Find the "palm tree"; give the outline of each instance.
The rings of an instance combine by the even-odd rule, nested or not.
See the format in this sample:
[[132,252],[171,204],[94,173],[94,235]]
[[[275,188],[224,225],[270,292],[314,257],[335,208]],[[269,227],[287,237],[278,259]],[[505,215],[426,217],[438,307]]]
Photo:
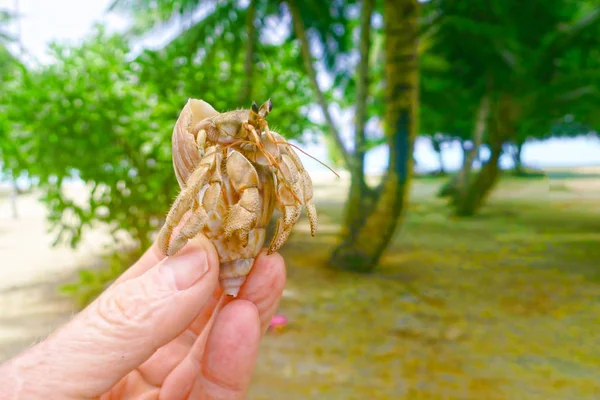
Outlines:
[[[378,188],[370,188],[365,181],[364,158],[367,148],[365,129],[369,91],[371,40],[371,17],[375,8],[375,0],[365,0],[361,2],[359,65],[356,77],[356,93],[355,150],[348,151],[329,111],[328,95],[319,86],[311,44],[318,44],[323,50],[324,65],[331,71],[336,71],[336,58],[346,53],[351,44],[351,21],[347,20],[344,11],[352,2],[336,1],[324,3],[316,0],[299,2],[295,0],[279,1],[252,0],[246,10],[246,84],[242,88],[240,98],[246,98],[251,91],[252,65],[257,60],[253,51],[253,38],[260,36],[262,26],[256,21],[263,21],[269,16],[277,15],[283,20],[286,7],[291,19],[290,40],[298,40],[301,47],[302,62],[311,83],[316,100],[325,118],[326,129],[335,144],[343,166],[351,171],[351,185],[341,243],[330,258],[330,265],[357,271],[369,271],[373,270],[396,231],[404,205],[412,160],[413,139],[417,128],[418,71],[417,26],[419,5],[417,0],[385,0],[383,10],[386,46],[381,58],[385,61],[385,116],[381,116],[385,127],[385,133],[380,142],[390,149],[390,159],[387,172]],[[112,9],[144,10],[144,16],[138,26],[143,24],[156,25],[156,21],[164,21],[174,16],[189,15],[200,7],[238,7],[234,3],[216,6],[211,2],[188,0],[151,2],[157,4],[153,9],[149,0],[116,0]],[[317,42],[310,42],[309,33],[318,38]]]
[[523,143],[530,137],[547,137],[551,127],[568,114],[573,114],[577,120],[591,125],[598,117],[593,105],[599,100],[600,58],[597,49],[600,44],[600,7],[593,1],[574,2],[563,0],[531,0],[526,5],[516,1],[497,0],[469,5],[455,0],[432,0],[433,6],[439,11],[431,52],[446,61],[450,78],[455,87],[470,93],[469,104],[460,104],[465,108],[473,108],[472,119],[473,142],[488,144],[491,155],[474,178],[470,179],[470,162],[466,163],[451,197],[451,203],[457,216],[472,216],[478,211],[495,186],[500,175],[499,161],[507,143]]

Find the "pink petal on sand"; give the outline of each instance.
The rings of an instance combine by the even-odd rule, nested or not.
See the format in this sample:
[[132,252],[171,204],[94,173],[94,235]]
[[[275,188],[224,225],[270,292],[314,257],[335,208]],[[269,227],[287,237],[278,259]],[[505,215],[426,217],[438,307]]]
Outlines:
[[282,327],[282,326],[286,325],[288,320],[287,319],[285,316],[278,314],[279,315],[275,315],[271,320],[270,324],[270,328]]

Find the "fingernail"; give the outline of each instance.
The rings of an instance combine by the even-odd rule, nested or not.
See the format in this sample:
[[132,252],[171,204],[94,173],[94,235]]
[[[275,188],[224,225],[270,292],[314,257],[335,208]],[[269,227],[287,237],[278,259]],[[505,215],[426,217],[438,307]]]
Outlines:
[[164,272],[172,275],[178,290],[185,290],[191,287],[207,273],[208,269],[208,262],[206,252],[196,247],[193,251],[189,251],[181,255],[174,256],[166,260],[163,267]]

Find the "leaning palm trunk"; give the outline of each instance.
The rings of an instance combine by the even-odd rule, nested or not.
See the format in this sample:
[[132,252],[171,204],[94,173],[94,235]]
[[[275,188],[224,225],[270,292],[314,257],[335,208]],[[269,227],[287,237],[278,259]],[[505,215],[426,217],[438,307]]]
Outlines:
[[468,152],[462,169],[457,176],[457,188],[459,192],[466,189],[471,173],[473,163],[480,149],[487,123],[490,107],[489,96],[484,96],[481,101],[477,115],[473,135],[473,148]]
[[506,141],[511,140],[514,136],[518,112],[514,104],[509,96],[500,95],[493,105],[493,114],[487,129],[488,133],[488,139],[490,150],[490,157],[482,167],[476,178],[471,181],[465,181],[454,194],[452,203],[454,207],[454,211],[457,216],[471,216],[476,214],[490,194],[497,183],[501,172],[499,162],[501,156],[503,152],[503,146]]
[[389,166],[371,205],[362,209],[362,224],[354,230],[352,235],[347,236],[333,254],[329,262],[334,266],[355,271],[370,271],[374,269],[394,235],[404,207],[411,168],[414,137],[417,129],[418,77],[418,9],[419,5],[417,0],[384,0],[385,48],[386,105],[385,124],[385,134],[390,156]]
[[521,139],[516,141],[513,155],[514,169],[514,174],[517,176],[526,176],[527,174],[524,168],[522,161],[522,151],[525,141]]
[[309,42],[305,28],[304,22],[300,14],[300,9],[302,2],[295,0],[287,0],[288,7],[292,18],[292,23],[294,32],[300,42],[302,57],[305,67],[316,97],[317,102],[322,110],[329,132],[336,145],[345,166],[349,167],[353,164],[344,145],[340,133],[334,124],[333,119],[329,111],[327,101],[323,92],[320,88],[317,79],[317,73],[312,63],[312,59]]
[[490,158],[485,164],[473,182],[467,184],[464,190],[458,190],[453,199],[453,203],[456,216],[471,216],[475,214],[483,204],[486,199],[497,182],[500,173],[499,160],[502,153],[502,143],[496,143],[490,147],[491,153]]
[[350,237],[357,233],[364,221],[365,215],[363,210],[367,207],[372,196],[372,192],[365,181],[364,166],[366,147],[365,127],[367,119],[367,103],[369,83],[369,58],[371,43],[371,19],[375,4],[375,0],[363,0],[360,22],[360,42],[359,46],[360,56],[357,78],[357,90],[355,112],[355,149],[351,158],[350,172],[351,176],[349,193],[346,205],[343,235]]
[[466,190],[470,181],[472,166],[479,153],[480,147],[483,141],[483,137],[487,127],[487,121],[490,110],[490,105],[489,96],[485,95],[482,99],[479,106],[472,135],[472,148],[468,151],[464,151],[464,159],[462,167],[458,174],[445,184],[440,190],[438,197],[455,197],[461,194],[459,192]]

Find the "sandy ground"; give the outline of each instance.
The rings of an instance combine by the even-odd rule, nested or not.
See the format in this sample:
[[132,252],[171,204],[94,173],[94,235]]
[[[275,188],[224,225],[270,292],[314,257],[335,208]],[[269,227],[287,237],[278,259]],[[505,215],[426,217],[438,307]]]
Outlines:
[[54,236],[48,230],[44,205],[38,202],[35,194],[21,195],[17,201],[18,219],[13,218],[11,203],[5,190],[0,195],[0,344],[0,361],[8,358],[41,339],[69,319],[74,311],[74,307],[71,301],[57,292],[57,285],[73,278],[77,269],[91,266],[100,260],[104,244],[108,243],[108,236],[99,231],[90,232],[80,247],[74,250],[65,245],[51,247]]

